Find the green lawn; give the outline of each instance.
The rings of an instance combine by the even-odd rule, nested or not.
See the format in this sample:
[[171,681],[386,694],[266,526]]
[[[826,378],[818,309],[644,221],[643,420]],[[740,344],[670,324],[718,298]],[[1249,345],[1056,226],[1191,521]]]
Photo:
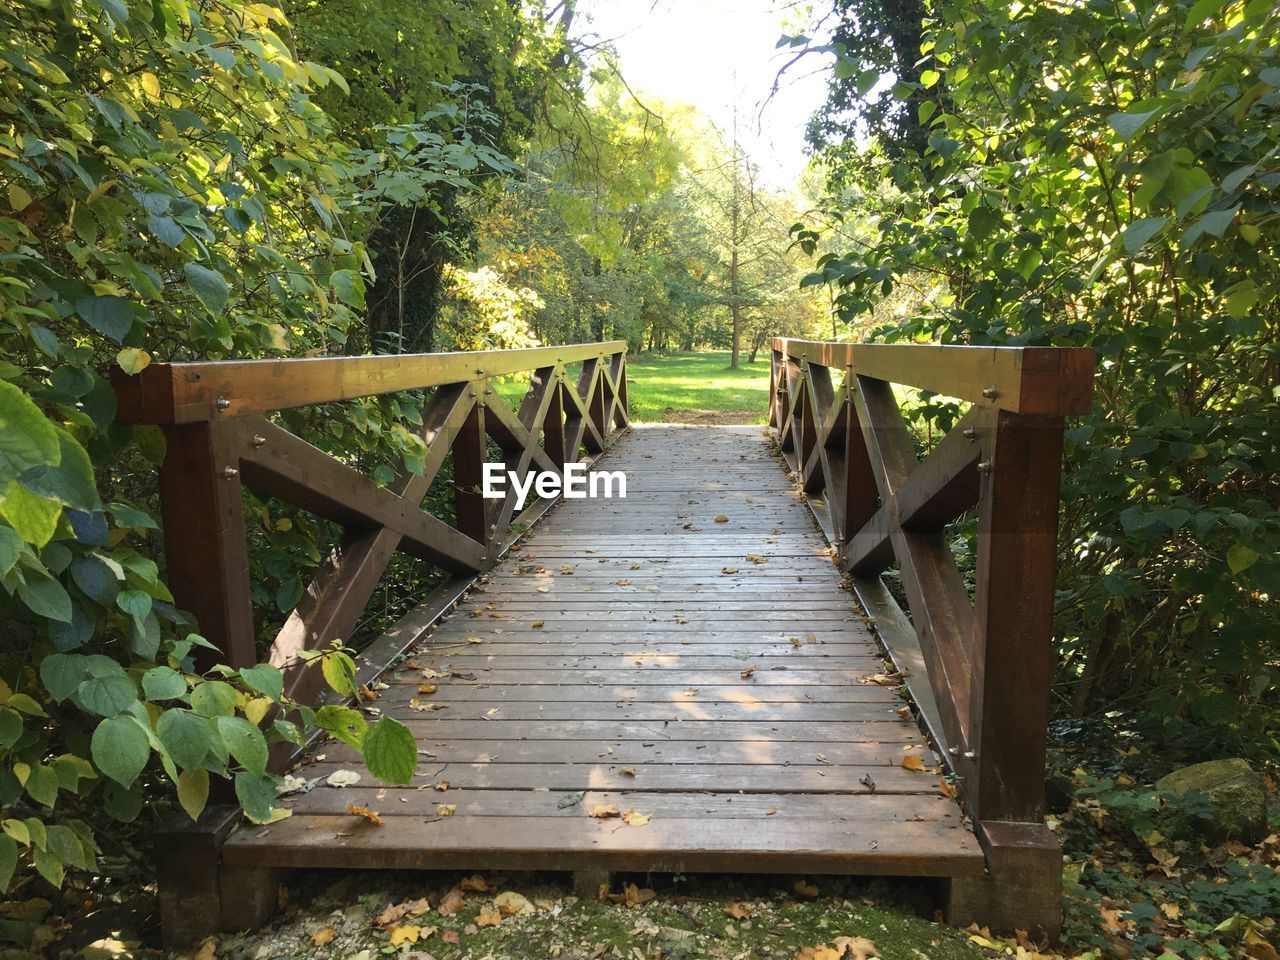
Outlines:
[[628,385],[631,416],[635,422],[673,422],[763,424],[767,418],[769,367],[767,354],[762,351],[754,364],[747,364],[744,352],[739,370],[729,368],[729,351],[708,351],[695,353],[643,354],[628,357]]

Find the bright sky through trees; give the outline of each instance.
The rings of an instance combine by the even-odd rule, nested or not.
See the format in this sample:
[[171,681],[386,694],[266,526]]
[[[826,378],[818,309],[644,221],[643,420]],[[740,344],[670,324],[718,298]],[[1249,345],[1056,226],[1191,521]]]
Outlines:
[[610,40],[617,49],[626,80],[642,99],[645,92],[694,105],[729,136],[737,107],[739,139],[769,185],[787,188],[805,167],[804,130],[809,117],[824,102],[831,59],[809,56],[791,68],[780,80],[777,92],[770,97],[777,73],[795,51],[775,49],[780,35],[798,32],[796,4],[785,0],[582,0],[574,32],[590,41]]

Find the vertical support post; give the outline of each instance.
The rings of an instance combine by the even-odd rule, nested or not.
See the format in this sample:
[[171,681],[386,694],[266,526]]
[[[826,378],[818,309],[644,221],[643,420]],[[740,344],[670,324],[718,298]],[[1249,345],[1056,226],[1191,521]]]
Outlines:
[[486,502],[482,495],[483,471],[487,449],[483,406],[478,395],[482,387],[473,387],[471,394],[477,400],[468,413],[453,443],[454,498],[458,529],[477,542],[487,544],[489,540],[489,528]]
[[[551,394],[542,428],[543,448],[556,464],[562,467],[567,462],[566,439],[563,397],[563,369],[559,366],[548,372],[548,389]],[[539,371],[538,375],[542,375],[543,371]]]
[[608,382],[605,376],[604,357],[596,360],[597,373],[594,386],[586,399],[588,412],[592,422],[596,427],[602,440],[606,439],[610,431],[610,427],[606,410],[606,397],[608,389]]
[[770,352],[770,367],[769,404],[767,425],[775,428],[779,426],[779,421],[777,413],[779,389],[778,380],[778,369],[779,355],[775,345],[771,343]]
[[257,662],[239,461],[232,435],[237,426],[226,421],[200,421],[166,428],[166,452],[159,476],[166,558],[166,578],[178,607],[196,615],[200,633],[221,652],[195,648],[196,668],[200,672],[220,661],[234,667],[248,667]]
[[982,446],[986,464],[981,483],[972,645],[974,669],[971,680],[968,724],[972,756],[963,796],[988,858],[988,876],[983,881],[952,880],[949,908],[952,921],[962,923],[978,915],[994,929],[1038,928],[1054,939],[1060,928],[1061,856],[1057,841],[1043,823],[1045,759],[1053,662],[1052,627],[1063,426],[1062,416],[1028,416],[1001,411]]
[[843,469],[843,529],[837,531],[841,544],[840,562],[843,569],[851,541],[876,513],[879,505],[878,489],[867,448],[864,433],[851,392],[854,387],[854,374],[851,368],[846,371],[846,377],[842,389],[845,398],[843,430],[844,437],[843,460],[839,467]]

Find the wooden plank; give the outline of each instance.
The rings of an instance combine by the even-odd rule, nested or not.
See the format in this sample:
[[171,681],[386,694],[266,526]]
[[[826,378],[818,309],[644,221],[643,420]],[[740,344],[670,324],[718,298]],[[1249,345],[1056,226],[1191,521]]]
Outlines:
[[854,344],[775,338],[774,347],[791,360],[802,359],[822,366],[852,369],[858,376],[920,388],[982,406],[1030,414],[1084,414],[1091,410],[1093,369],[1097,358],[1090,348],[1010,347],[922,344]]
[[[898,716],[904,701],[890,695],[864,700],[847,699],[830,703],[770,703],[748,700],[741,702],[704,698],[691,702],[639,702],[628,700],[573,701],[557,699],[548,702],[457,699],[443,686],[437,693],[419,698],[440,707],[432,715],[441,719],[491,722],[498,719],[517,721],[540,720],[607,720],[677,722],[689,719],[746,721],[764,723],[787,721],[886,721]],[[399,717],[419,715],[401,699],[379,702],[383,712]]]
[[563,870],[591,866],[614,871],[823,873],[913,876],[981,876],[985,864],[975,837],[960,827],[924,822],[858,824],[834,821],[819,831],[807,822],[761,818],[745,831],[737,821],[699,818],[658,820],[636,829],[592,818],[544,819],[534,831],[524,817],[390,817],[383,828],[361,823],[352,816],[303,816],[291,817],[267,828],[247,829],[233,835],[222,850],[225,862],[280,866],[366,868],[375,863],[383,869],[470,869]]
[[[124,423],[174,424],[237,416],[360,397],[478,380],[625,352],[625,341],[611,341],[602,343],[509,350],[377,356],[300,358],[179,363],[152,363],[138,375],[113,380],[119,399],[118,419]],[[220,397],[228,403],[224,408],[216,404]]]

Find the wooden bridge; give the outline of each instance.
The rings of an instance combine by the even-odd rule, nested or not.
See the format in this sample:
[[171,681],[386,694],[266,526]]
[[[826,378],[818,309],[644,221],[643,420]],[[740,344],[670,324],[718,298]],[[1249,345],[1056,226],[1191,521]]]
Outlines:
[[[278,747],[277,766],[319,786],[285,800],[293,816],[265,827],[250,825],[225,801],[162,839],[162,908],[169,941],[260,923],[274,908],[280,871],[297,867],[569,870],[590,894],[614,872],[729,872],[933,877],[950,919],[1057,932],[1061,857],[1043,821],[1043,779],[1052,653],[1051,626],[1063,417],[1089,409],[1093,359],[1090,350],[821,343],[775,339],[772,351],[771,429],[628,424],[624,343],[610,343],[485,353],[154,365],[118,385],[122,419],[162,425],[169,440],[161,481],[169,584],[233,667],[268,659],[285,670],[290,697],[313,702],[319,685],[298,654],[350,636],[394,551],[403,549],[448,571],[446,581],[360,656],[360,682],[379,691],[363,708],[400,718],[420,741],[417,775],[407,788],[378,784],[349,747],[329,739],[297,757]],[[425,396],[423,471],[385,489],[266,419],[273,411],[406,390]],[[341,524],[346,534],[269,649],[259,646],[251,602],[242,484]],[[519,476],[582,462],[626,474],[626,498],[517,503],[480,497],[483,463],[495,454]],[[898,407],[895,383],[963,400],[969,409],[923,459]],[[978,549],[970,588],[950,555],[946,526],[976,509]],[[528,371],[531,386],[517,410],[505,404],[492,378]],[[421,509],[434,481],[452,485],[453,524]],[[878,576],[896,563],[906,612]],[[337,770],[363,774],[352,787],[325,785]],[[347,812],[351,803],[379,812],[382,827]]]

